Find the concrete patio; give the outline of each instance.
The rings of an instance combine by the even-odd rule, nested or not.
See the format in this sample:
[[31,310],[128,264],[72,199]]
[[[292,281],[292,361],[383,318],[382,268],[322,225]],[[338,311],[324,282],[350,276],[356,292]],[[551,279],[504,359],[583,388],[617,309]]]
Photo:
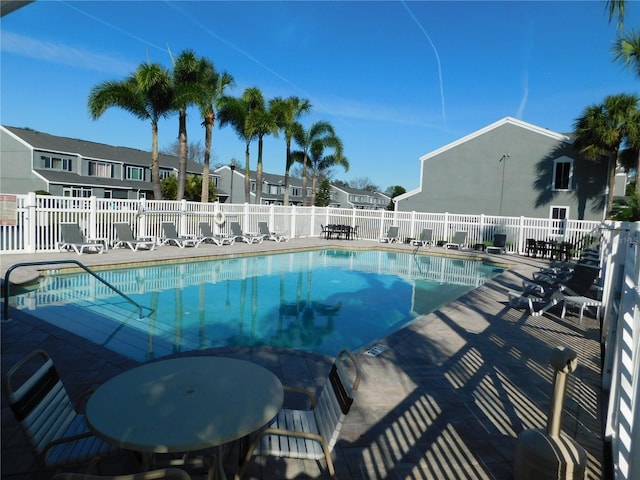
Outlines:
[[[588,451],[587,479],[604,478],[601,408],[599,324],[587,315],[579,325],[574,311],[563,320],[551,314],[536,318],[508,306],[507,290],[518,289],[523,278],[530,278],[543,261],[511,255],[486,255],[494,260],[510,264],[511,268],[490,282],[380,341],[390,348],[376,357],[356,352],[364,376],[357,398],[333,455],[338,477],[342,479],[511,479],[519,431],[546,426],[554,375],[549,363],[551,350],[558,345],[568,347],[578,352],[578,370],[569,377],[562,429]],[[135,366],[135,362],[12,308],[11,321],[1,323],[2,373],[32,349],[40,348],[50,352],[74,400],[125,369]],[[363,241],[330,241],[315,239],[295,239],[285,243],[265,242],[259,245],[203,246],[196,248],[159,247],[152,252],[134,252],[124,249],[110,250],[103,255],[66,253],[2,256],[2,277],[10,266],[19,262],[76,259],[92,268],[104,265],[227,255],[326,246],[364,248],[376,247],[410,251],[415,247],[400,244],[384,245]],[[197,352],[248,359],[272,370],[286,384],[315,389],[324,382],[332,359],[312,354],[274,349],[225,348]],[[33,479],[34,457],[2,394],[2,478],[8,480]],[[245,478],[278,479],[326,478],[326,470],[312,461],[255,458]],[[10,280],[17,283],[35,278],[38,269],[30,267],[13,271]],[[485,255],[480,252],[452,252],[433,247],[434,254]],[[228,474],[237,469],[237,456],[229,455],[227,462]],[[193,478],[202,478],[202,470],[193,470]],[[114,473],[120,466],[113,462],[107,466]]]

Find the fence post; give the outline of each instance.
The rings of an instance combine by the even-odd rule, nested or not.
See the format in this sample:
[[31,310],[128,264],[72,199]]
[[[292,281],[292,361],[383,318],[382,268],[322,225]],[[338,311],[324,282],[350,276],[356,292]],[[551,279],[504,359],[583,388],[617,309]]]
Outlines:
[[179,209],[180,216],[179,221],[179,232],[178,230],[179,235],[185,235],[187,227],[187,218],[186,214],[187,210],[187,203],[185,199],[181,199]]
[[97,229],[97,197],[92,195],[89,199],[89,230],[88,234],[90,238],[98,238]]
[[411,213],[410,226],[409,234],[408,237],[415,238],[417,237],[415,226],[416,211],[415,213],[414,209]]
[[269,214],[269,223],[271,231],[275,231],[275,215],[274,204],[270,204],[268,208]]
[[292,237],[294,237],[296,230],[296,217],[297,213],[296,206],[292,204],[291,209],[291,223],[292,233]]
[[[25,198],[27,215],[25,217],[26,225],[23,231],[25,246],[25,251],[29,253],[35,253],[37,243],[36,239],[37,223],[37,198],[35,192],[29,192]],[[18,239],[16,237],[14,246],[17,247],[18,243]]]
[[380,210],[380,225],[378,235],[377,237],[380,238],[384,237],[384,230],[385,214],[385,210]]
[[148,228],[147,221],[145,213],[146,207],[146,202],[145,198],[140,198],[138,201],[138,206],[136,218],[138,223],[138,227],[137,231],[139,236],[146,237],[150,236],[147,230]]
[[518,240],[517,238],[518,244],[518,254],[522,255],[524,252],[524,236],[525,238],[524,231],[524,216],[520,216],[520,222],[518,228]]
[[[313,237],[315,233],[315,226],[316,206],[314,205],[313,204],[310,208],[311,215],[310,216],[309,237]],[[294,236],[293,234],[293,230],[291,235],[293,239]]]
[[448,242],[451,240],[449,232],[449,213],[445,211],[444,216],[444,229],[443,233],[444,235],[444,239],[442,239],[446,242]]

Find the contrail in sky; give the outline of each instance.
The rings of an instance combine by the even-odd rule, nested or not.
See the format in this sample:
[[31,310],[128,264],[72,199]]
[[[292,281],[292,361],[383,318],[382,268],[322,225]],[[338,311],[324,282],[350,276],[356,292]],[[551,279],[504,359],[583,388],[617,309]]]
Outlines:
[[448,129],[445,105],[444,90],[442,72],[441,64],[438,52],[435,46],[427,32],[409,8],[405,1],[406,0],[401,0],[402,5],[403,5],[408,13],[423,33],[427,39],[433,50],[437,61],[440,89],[441,103],[443,120],[446,128]]

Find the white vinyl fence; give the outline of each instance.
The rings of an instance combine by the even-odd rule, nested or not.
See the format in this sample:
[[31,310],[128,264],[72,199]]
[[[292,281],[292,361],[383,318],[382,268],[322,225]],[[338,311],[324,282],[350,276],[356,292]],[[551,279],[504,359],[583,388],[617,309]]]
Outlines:
[[110,244],[116,235],[112,224],[119,222],[129,223],[138,236],[161,237],[161,222],[175,222],[179,235],[199,235],[199,222],[207,221],[214,227],[214,233],[229,233],[229,221],[238,221],[245,232],[256,232],[260,221],[267,221],[271,230],[287,234],[294,238],[316,237],[320,235],[322,225],[341,224],[357,227],[358,239],[375,241],[385,235],[390,226],[398,226],[402,240],[417,238],[423,228],[433,229],[433,239],[444,243],[451,240],[456,231],[466,231],[468,245],[491,244],[495,233],[507,234],[507,252],[523,254],[527,239],[565,241],[575,246],[574,255],[579,255],[582,247],[595,241],[593,235],[600,223],[592,221],[558,220],[535,218],[439,213],[397,212],[374,210],[239,204],[227,204],[161,200],[157,201],[62,197],[32,194],[25,195],[2,195],[2,216],[0,223],[0,252],[5,253],[29,253],[55,251],[61,239],[60,223],[65,222],[77,222],[88,238],[104,238]]

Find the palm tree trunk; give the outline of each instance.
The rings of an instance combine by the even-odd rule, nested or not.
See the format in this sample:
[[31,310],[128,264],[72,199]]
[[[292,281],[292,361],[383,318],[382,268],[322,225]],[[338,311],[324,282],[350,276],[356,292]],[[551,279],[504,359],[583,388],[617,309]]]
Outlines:
[[213,112],[211,111],[205,120],[205,146],[202,179],[201,202],[206,204],[209,200],[209,184],[210,162],[212,139],[212,133],[215,120]]
[[314,170],[312,177],[312,189],[311,206],[315,205],[316,197],[317,179],[317,175],[315,171]]
[[181,200],[184,198],[184,194],[186,179],[187,153],[187,140],[186,117],[186,109],[180,109],[179,118],[179,133],[178,137],[179,145],[178,170],[177,200]]
[[250,142],[246,142],[245,159],[245,177],[244,181],[245,191],[245,202],[248,203],[250,202]]
[[308,180],[307,175],[307,156],[306,151],[303,158],[302,173],[302,204],[303,206],[307,206],[306,195]]
[[160,176],[158,156],[158,126],[157,122],[152,122],[152,162],[151,169],[154,198],[156,200],[162,200],[162,193],[160,180]]
[[284,187],[285,191],[284,192],[283,205],[288,207],[289,203],[289,183],[290,165],[291,167],[290,160],[291,154],[290,149],[291,139],[287,137],[286,142],[286,163],[285,174]]
[[261,135],[258,141],[258,154],[256,174],[256,204],[261,204],[261,191],[262,187],[263,167],[262,159],[263,149],[263,139]]

